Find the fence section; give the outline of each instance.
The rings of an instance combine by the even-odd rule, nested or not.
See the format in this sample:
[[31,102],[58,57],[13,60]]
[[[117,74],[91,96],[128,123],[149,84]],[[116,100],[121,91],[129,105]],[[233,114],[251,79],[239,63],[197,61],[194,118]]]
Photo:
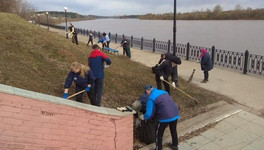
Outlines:
[[[213,46],[209,48],[204,47],[191,45],[190,43],[184,44],[177,43],[176,48],[176,55],[187,60],[196,61],[200,61],[200,48],[206,48],[211,56],[213,64],[216,66],[233,69],[239,71],[243,72],[245,74],[249,73],[259,75],[264,75],[264,56],[257,55],[251,54],[247,51],[245,53],[229,51],[225,50],[217,49]],[[173,45],[170,40],[168,41],[159,41],[155,39],[151,40],[142,38],[137,38],[132,36],[127,38],[130,38],[131,47],[138,48],[138,49],[150,51],[158,53],[162,53],[173,52]],[[81,35],[88,36],[89,32],[92,32],[95,37],[99,36],[103,33],[99,31],[98,32],[86,29],[76,28],[77,33]],[[120,44],[125,35],[121,35],[108,33],[111,41]],[[49,26],[58,29],[65,30],[65,27],[61,26],[51,25]],[[47,24],[42,24],[45,25]]]
[[249,56],[248,68],[248,72],[253,74],[260,75],[264,75],[264,56],[257,55],[251,54]]

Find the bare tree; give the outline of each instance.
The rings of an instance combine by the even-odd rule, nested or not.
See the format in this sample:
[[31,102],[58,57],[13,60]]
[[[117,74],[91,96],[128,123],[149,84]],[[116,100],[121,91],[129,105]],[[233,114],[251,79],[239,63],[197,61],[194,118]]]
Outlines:
[[214,12],[218,13],[223,11],[223,9],[219,4],[215,6],[213,10],[213,12]]
[[243,10],[243,7],[239,4],[238,3],[235,7],[235,10],[238,11]]
[[29,19],[35,12],[35,10],[33,6],[26,0],[1,0],[0,3],[0,12],[4,12],[17,14],[18,15],[26,19]]

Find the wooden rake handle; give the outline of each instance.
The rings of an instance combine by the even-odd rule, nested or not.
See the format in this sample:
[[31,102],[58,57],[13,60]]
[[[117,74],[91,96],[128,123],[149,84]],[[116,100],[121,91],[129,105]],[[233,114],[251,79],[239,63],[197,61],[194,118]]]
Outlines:
[[69,99],[78,95],[86,91],[84,90],[81,91],[72,95],[66,98]]
[[[198,104],[198,101],[194,98],[182,90],[177,87],[173,88],[176,89],[188,97],[195,101],[196,104]],[[165,82],[173,87],[173,85],[169,82],[165,80],[162,80]]]

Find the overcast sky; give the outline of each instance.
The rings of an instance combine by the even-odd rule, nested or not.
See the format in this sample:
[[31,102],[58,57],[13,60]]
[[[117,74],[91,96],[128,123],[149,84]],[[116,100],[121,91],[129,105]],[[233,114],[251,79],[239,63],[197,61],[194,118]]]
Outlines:
[[[105,16],[114,15],[128,15],[135,14],[158,13],[164,13],[173,11],[173,0],[27,0],[36,7],[37,10],[42,11],[46,10],[51,11],[63,11],[63,7],[67,6],[70,12],[77,12],[84,15],[101,15]],[[226,10],[234,9],[235,5],[239,4],[245,8],[249,7],[254,8],[264,8],[264,0],[177,0],[177,12],[191,12],[194,10],[202,10],[200,9],[206,10],[207,8],[212,9],[215,5],[219,4]]]

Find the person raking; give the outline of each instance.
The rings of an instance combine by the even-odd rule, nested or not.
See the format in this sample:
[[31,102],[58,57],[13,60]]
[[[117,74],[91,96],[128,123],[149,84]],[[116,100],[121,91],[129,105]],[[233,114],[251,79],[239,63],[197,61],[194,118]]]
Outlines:
[[[62,97],[65,99],[68,97],[69,88],[71,87],[73,81],[75,82],[76,86],[76,93],[80,91],[85,90],[86,91],[92,105],[95,105],[96,103],[95,101],[93,84],[95,80],[95,78],[92,72],[89,67],[81,64],[77,62],[73,62],[70,66],[70,71],[65,81],[64,88],[64,93]],[[83,93],[80,94],[76,96],[76,101],[79,102],[83,102]]]

